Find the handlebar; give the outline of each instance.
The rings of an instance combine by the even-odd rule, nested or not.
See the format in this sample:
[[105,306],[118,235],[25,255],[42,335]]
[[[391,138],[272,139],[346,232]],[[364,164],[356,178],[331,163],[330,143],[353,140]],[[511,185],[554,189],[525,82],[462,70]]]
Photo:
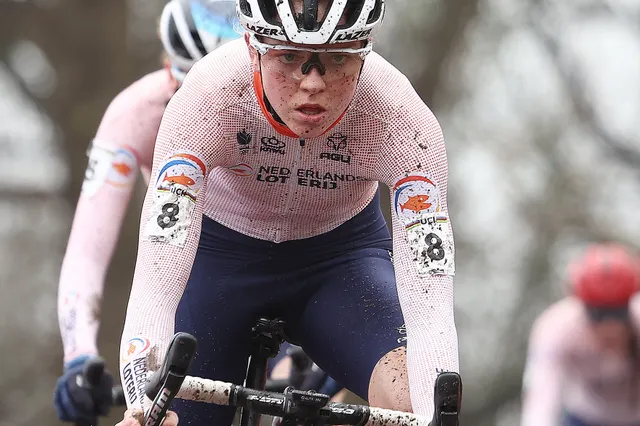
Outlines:
[[434,400],[435,408],[433,420],[416,414],[360,405],[329,402],[329,396],[309,391],[298,391],[288,387],[283,393],[262,391],[247,388],[229,383],[187,376],[176,398],[225,405],[246,407],[258,413],[281,417],[292,416],[300,420],[310,417],[320,419],[322,424],[333,425],[346,424],[353,425],[386,426],[390,425],[401,426],[458,426],[459,403],[461,396],[461,378],[457,372],[442,372],[436,379]]
[[187,333],[177,333],[171,343],[161,369],[151,374],[148,380],[146,391],[148,397],[154,401],[151,409],[146,412],[144,426],[159,426],[171,402],[174,398],[247,408],[257,413],[275,416],[294,422],[304,423],[312,418],[314,424],[367,426],[458,426],[458,416],[460,407],[462,384],[460,374],[453,372],[441,372],[436,379],[434,393],[434,417],[430,419],[416,414],[360,405],[329,402],[329,396],[311,391],[300,391],[289,387],[280,393],[248,388],[230,383],[188,376],[186,372],[195,353],[196,339]]

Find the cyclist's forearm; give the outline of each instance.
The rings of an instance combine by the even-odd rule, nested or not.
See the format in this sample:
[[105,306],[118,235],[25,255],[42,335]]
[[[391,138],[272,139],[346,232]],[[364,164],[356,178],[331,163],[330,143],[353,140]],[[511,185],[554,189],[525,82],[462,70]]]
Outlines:
[[381,147],[377,177],[391,189],[391,199],[393,226],[393,256],[398,294],[405,322],[407,336],[407,365],[412,407],[415,413],[431,417],[433,410],[433,388],[439,371],[459,372],[457,333],[454,320],[453,279],[455,269],[453,232],[447,209],[447,189],[448,171],[443,135],[435,118],[412,90],[407,95],[415,100],[416,118],[406,123],[398,122],[398,126],[390,132],[398,143],[406,147],[400,156],[397,152],[385,152],[386,146]]
[[[143,233],[139,246],[139,253],[120,346],[120,371],[128,408],[143,408],[146,371],[158,369],[173,335],[177,308],[187,282],[195,254],[195,250],[189,249],[185,250],[165,243],[145,241]],[[199,222],[193,232],[199,236]]]
[[540,315],[534,323],[530,333],[525,367],[523,376],[522,411],[521,426],[557,426],[561,421],[565,387],[568,377],[566,373],[568,365],[567,348],[566,330],[574,331],[564,317],[559,323],[556,310],[547,310]]
[[407,336],[407,365],[412,407],[415,413],[429,417],[433,416],[433,399],[434,383],[439,372],[444,371],[459,372],[458,342],[453,310],[453,290],[452,277],[443,276],[429,278],[423,290],[406,284],[398,285],[398,292],[404,316]]
[[562,406],[562,396],[563,370],[558,362],[551,357],[539,353],[535,355],[529,355],[523,381],[523,398],[521,422],[521,426],[556,426],[560,421]]
[[541,404],[531,403],[531,407],[522,412],[521,426],[557,426],[559,423],[559,416],[544,411],[545,404]]
[[68,267],[63,267],[58,296],[58,315],[59,325],[63,346],[65,363],[81,355],[98,353],[97,346],[97,337],[99,326],[99,313],[102,295],[102,278],[95,276],[90,277],[88,273],[75,275],[75,272],[71,272]]
[[561,419],[560,395],[556,394],[553,389],[543,389],[525,391],[521,419],[521,426],[557,426]]
[[[215,117],[214,103],[209,97],[206,78],[192,78],[185,82],[167,106],[160,124],[154,150],[151,174],[140,222],[139,247],[134,277],[121,344],[120,371],[128,407],[140,407],[143,402],[147,370],[154,370],[158,368],[174,332],[175,313],[190,274],[199,244],[206,189],[206,179],[212,169],[227,162],[227,146]],[[198,63],[190,71],[191,76],[198,75]],[[136,345],[142,342],[147,349],[141,351]]]
[[197,192],[164,191],[162,184],[157,184],[158,171],[154,170],[141,217],[139,249],[134,277],[121,344],[120,370],[128,408],[142,408],[144,399],[144,388],[147,371],[158,369],[174,332],[175,314],[191,271],[197,249],[201,228],[205,190],[203,186]]
[[[104,182],[92,192],[83,191],[78,203],[66,252],[61,269],[58,294],[58,315],[65,356],[65,362],[79,355],[97,353],[96,341],[99,325],[99,317],[105,276],[114,251],[122,224],[131,195],[134,178],[131,178],[127,186],[116,186]],[[136,170],[131,172],[135,176]]]

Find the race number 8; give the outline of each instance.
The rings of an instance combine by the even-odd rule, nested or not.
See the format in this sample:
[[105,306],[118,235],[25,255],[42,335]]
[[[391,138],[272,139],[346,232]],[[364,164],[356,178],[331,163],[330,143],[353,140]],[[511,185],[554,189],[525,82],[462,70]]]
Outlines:
[[179,208],[178,204],[174,203],[167,203],[162,206],[162,213],[157,217],[157,221],[158,225],[163,229],[170,228],[176,224],[178,220],[177,216],[179,212]]
[[438,261],[443,259],[445,255],[445,252],[442,246],[443,241],[436,233],[430,233],[425,236],[425,241],[427,248],[427,255],[431,261]]

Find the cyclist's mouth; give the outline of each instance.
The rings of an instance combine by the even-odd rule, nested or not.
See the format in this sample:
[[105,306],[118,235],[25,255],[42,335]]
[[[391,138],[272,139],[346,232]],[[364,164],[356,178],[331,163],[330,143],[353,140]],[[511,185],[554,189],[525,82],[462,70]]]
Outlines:
[[308,116],[315,116],[320,115],[326,111],[326,109],[321,106],[317,104],[304,104],[295,109],[297,110],[296,111]]
[[317,104],[303,104],[295,109],[296,113],[295,118],[299,123],[307,125],[317,125],[323,122],[326,118],[326,114],[327,110],[321,106]]

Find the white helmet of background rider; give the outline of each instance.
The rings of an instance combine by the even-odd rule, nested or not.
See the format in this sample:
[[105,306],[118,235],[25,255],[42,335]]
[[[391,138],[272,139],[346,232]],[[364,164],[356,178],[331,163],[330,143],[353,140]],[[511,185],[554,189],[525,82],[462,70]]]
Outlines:
[[187,73],[195,62],[225,43],[241,36],[236,13],[235,0],[170,0],[165,6],[161,16],[160,25],[160,37],[171,65],[171,73],[177,81],[182,82]]
[[350,42],[360,40],[369,43],[372,32],[376,26],[382,22],[385,9],[385,0],[327,0],[327,10],[323,16],[318,16],[318,4],[320,0],[303,0],[302,13],[293,13],[293,0],[237,0],[237,12],[241,25],[249,32],[257,36],[263,36],[274,39],[302,44],[317,44]]

